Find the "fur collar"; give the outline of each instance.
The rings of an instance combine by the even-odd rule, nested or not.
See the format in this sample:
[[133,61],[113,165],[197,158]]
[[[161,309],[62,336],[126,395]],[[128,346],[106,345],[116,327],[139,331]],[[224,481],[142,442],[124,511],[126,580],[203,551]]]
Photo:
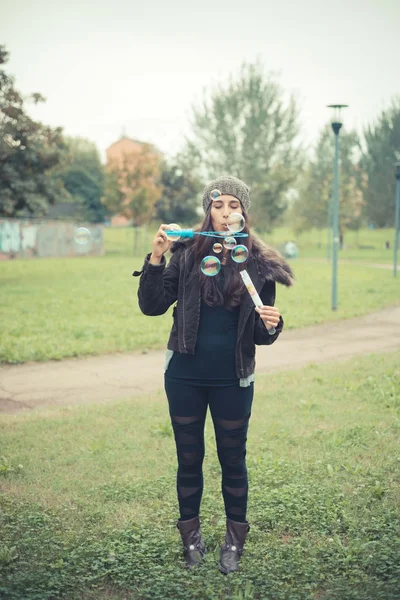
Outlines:
[[257,264],[258,272],[268,280],[272,280],[288,287],[294,284],[294,275],[290,266],[281,253],[277,250],[266,244],[259,238],[252,233],[253,240],[252,253]]
[[[261,239],[252,233],[253,244],[252,249],[252,254],[257,266],[258,273],[266,279],[271,280],[289,287],[294,284],[294,275],[290,266],[280,252],[270,246],[266,245]],[[173,254],[180,248],[188,248],[193,244],[193,240],[176,241],[171,245],[170,250]]]

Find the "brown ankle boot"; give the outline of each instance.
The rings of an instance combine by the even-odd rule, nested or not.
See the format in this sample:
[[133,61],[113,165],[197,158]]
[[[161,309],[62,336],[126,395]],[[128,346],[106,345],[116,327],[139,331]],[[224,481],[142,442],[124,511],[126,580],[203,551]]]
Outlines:
[[248,523],[237,522],[227,518],[226,523],[226,532],[224,545],[221,547],[220,560],[218,567],[221,572],[225,574],[236,571],[239,566],[240,558],[242,554],[244,545],[250,526]]
[[200,564],[204,554],[207,552],[200,528],[200,520],[198,515],[194,518],[189,520],[177,521],[177,528],[179,529],[184,547],[184,556],[186,565],[188,568],[192,568]]

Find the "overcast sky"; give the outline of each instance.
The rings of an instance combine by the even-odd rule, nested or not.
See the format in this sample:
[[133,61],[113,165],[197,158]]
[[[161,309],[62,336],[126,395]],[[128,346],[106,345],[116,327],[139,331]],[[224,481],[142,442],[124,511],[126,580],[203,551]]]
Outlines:
[[189,0],[16,0],[0,0],[0,43],[6,44],[11,56],[6,70],[15,75],[17,88],[25,94],[38,91],[47,98],[46,103],[30,110],[31,115],[53,126],[62,126],[67,135],[87,137],[97,144],[103,159],[106,147],[118,139],[123,131],[131,137],[156,144],[163,151],[170,155],[178,150],[187,129],[191,105],[201,99],[203,90],[237,72],[242,62],[262,59],[266,69],[280,74],[279,81],[288,93],[294,93],[300,101],[304,140],[311,146],[330,114],[325,105],[333,103],[349,104],[345,117],[345,126],[360,129],[386,107],[394,96],[400,93],[400,0],[245,0],[202,0],[194,3]]

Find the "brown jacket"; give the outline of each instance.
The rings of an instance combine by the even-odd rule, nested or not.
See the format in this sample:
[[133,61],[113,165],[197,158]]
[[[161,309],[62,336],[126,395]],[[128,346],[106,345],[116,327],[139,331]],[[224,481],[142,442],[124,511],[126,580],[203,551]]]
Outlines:
[[[139,306],[145,315],[154,316],[164,314],[173,303],[178,301],[173,310],[173,324],[168,343],[168,349],[185,354],[194,354],[200,315],[200,304],[201,300],[200,281],[189,243],[177,242],[171,246],[172,256],[167,267],[164,255],[160,265],[152,265],[149,261],[150,254],[146,256],[142,270],[133,272],[134,276],[141,276],[138,292]],[[271,345],[278,337],[284,325],[282,316],[274,334],[270,335],[259,315],[255,310],[250,295],[246,292],[243,297],[240,307],[236,352],[236,369],[238,378],[246,378],[253,374],[255,369],[255,345]],[[293,284],[293,274],[291,268],[279,252],[267,246],[253,235],[253,244],[251,256],[246,263],[246,268],[264,305],[274,306],[277,283],[289,286]]]

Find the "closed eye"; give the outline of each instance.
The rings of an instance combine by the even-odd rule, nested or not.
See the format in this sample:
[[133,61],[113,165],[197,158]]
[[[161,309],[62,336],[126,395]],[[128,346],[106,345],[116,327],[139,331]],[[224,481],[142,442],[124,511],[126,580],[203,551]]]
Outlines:
[[[232,203],[228,206],[233,209],[235,210],[239,208],[239,204],[237,203]],[[213,204],[214,208],[218,209],[223,207],[223,204],[221,203],[215,203]]]

